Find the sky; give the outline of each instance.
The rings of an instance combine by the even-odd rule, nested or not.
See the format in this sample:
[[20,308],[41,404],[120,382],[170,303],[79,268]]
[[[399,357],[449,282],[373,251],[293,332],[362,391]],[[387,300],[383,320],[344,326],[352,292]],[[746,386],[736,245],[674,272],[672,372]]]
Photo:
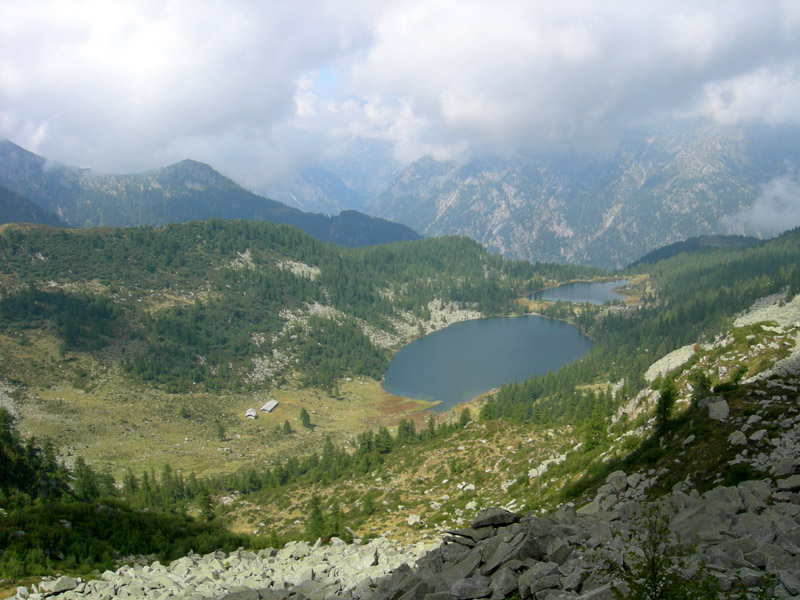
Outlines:
[[0,0],[0,136],[51,159],[101,172],[128,173],[159,167],[187,158],[202,161],[256,191],[310,163],[338,156],[363,141],[387,144],[398,164],[407,164],[428,153],[439,159],[464,159],[477,153],[575,149],[603,151],[613,147],[623,128],[662,120],[704,117],[725,123],[760,120],[771,124],[800,123],[800,0],[641,1],[433,0],[387,2],[378,0]]

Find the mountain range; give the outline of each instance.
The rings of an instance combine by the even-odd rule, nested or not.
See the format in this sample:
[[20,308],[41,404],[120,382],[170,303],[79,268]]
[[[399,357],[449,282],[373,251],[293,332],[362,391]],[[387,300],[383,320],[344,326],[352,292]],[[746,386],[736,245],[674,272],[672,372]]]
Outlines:
[[408,227],[353,211],[345,211],[335,216],[304,212],[250,192],[205,164],[188,160],[143,173],[126,175],[99,175],[85,169],[55,164],[8,141],[0,142],[0,185],[31,201],[44,210],[55,214],[69,227],[160,225],[168,223],[215,218],[257,220],[293,225],[322,240],[346,246],[359,246],[416,239],[420,236]]
[[[511,157],[479,157],[462,164],[451,161],[437,161],[427,155],[407,167],[391,186],[369,204],[367,211],[408,225],[426,236],[455,234],[467,235],[502,255],[533,260],[582,263],[608,268],[620,268],[653,249],[695,236],[719,234],[748,234],[762,236],[778,233],[751,221],[753,207],[770,182],[785,178],[800,161],[800,128],[738,127],[695,123],[681,127],[673,126],[656,131],[630,132],[613,155],[603,156],[573,153],[545,153]],[[779,215],[764,215],[764,220],[781,221]],[[768,202],[761,210],[770,211]]]
[[726,126],[698,121],[628,132],[611,153],[546,152],[499,156],[478,156],[464,162],[441,161],[425,155],[403,169],[385,145],[363,142],[336,157],[307,166],[297,177],[261,190],[292,207],[250,192],[203,163],[188,160],[149,172],[129,175],[99,175],[86,170],[52,163],[9,142],[0,142],[0,185],[30,200],[72,227],[150,225],[211,218],[263,220],[294,225],[325,241],[354,246],[411,239],[419,236],[464,235],[505,256],[536,261],[586,264],[608,269],[621,268],[655,249],[697,236],[744,235],[766,238],[796,224],[797,167],[800,163],[800,127]]
[[7,223],[36,223],[54,226],[63,226],[64,224],[57,216],[44,210],[36,204],[24,197],[4,187],[0,187],[0,224]]

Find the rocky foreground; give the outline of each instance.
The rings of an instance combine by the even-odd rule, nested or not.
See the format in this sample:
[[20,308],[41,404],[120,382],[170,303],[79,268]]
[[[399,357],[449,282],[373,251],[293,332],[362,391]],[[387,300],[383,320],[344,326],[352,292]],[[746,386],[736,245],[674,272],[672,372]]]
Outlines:
[[109,600],[116,597],[159,599],[176,598],[257,600],[261,598],[284,598],[290,595],[299,598],[317,598],[336,597],[350,593],[359,585],[363,588],[403,565],[413,564],[431,548],[421,543],[403,548],[397,548],[385,538],[374,539],[365,544],[347,544],[335,537],[329,545],[289,542],[282,550],[266,549],[256,553],[240,550],[228,554],[217,552],[202,556],[190,554],[165,566],[157,562],[150,565],[126,566],[114,572],[106,571],[99,580],[85,581],[70,577],[61,577],[45,580],[30,590],[18,587],[17,599],[38,600],[45,597],[60,600]]
[[[368,600],[470,600],[474,598],[502,599],[517,594],[523,599],[613,599],[614,567],[634,567],[644,545],[656,535],[665,566],[686,578],[710,577],[725,591],[741,586],[753,593],[766,589],[772,598],[800,598],[800,475],[772,479],[745,481],[734,487],[717,487],[704,494],[677,490],[655,502],[644,502],[644,491],[658,474],[628,476],[620,471],[610,474],[597,500],[577,510],[567,504],[549,515],[518,515],[499,508],[486,509],[474,518],[468,528],[446,532],[442,545],[429,551],[420,544],[399,551],[383,538],[361,545],[348,545],[336,539],[329,545],[293,543],[278,551],[215,553],[204,556],[190,555],[164,566],[157,563],[104,573],[100,580],[85,582],[68,577],[43,581],[31,591],[21,587],[15,598],[64,600],[126,598],[223,598],[227,600],[249,600],[290,598]],[[646,530],[654,515],[660,515],[668,531]],[[683,551],[683,563],[676,559]]]

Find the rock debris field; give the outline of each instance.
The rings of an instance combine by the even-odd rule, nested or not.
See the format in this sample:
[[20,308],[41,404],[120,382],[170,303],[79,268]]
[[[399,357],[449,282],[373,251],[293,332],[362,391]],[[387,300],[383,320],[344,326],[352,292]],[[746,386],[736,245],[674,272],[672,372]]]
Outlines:
[[247,600],[293,598],[315,600],[342,598],[354,600],[469,600],[482,597],[497,600],[517,594],[523,599],[613,599],[609,564],[627,565],[640,551],[648,507],[668,521],[670,533],[664,547],[690,549],[684,565],[674,567],[686,578],[695,577],[702,562],[707,572],[725,591],[741,585],[754,593],[768,585],[772,598],[800,598],[800,473],[777,479],[749,480],[732,487],[717,487],[703,494],[678,489],[656,501],[644,502],[644,492],[658,474],[649,477],[618,471],[609,475],[594,501],[578,510],[568,504],[549,514],[521,516],[499,508],[487,508],[476,516],[467,528],[447,532],[441,545],[430,550],[421,544],[397,550],[383,537],[362,545],[348,545],[336,539],[329,545],[293,543],[278,551],[218,553],[203,556],[189,555],[166,566],[124,567],[115,572],[105,572],[100,580],[85,582],[68,577],[49,579],[32,589],[20,588],[15,598],[64,600],[126,598],[181,598]]

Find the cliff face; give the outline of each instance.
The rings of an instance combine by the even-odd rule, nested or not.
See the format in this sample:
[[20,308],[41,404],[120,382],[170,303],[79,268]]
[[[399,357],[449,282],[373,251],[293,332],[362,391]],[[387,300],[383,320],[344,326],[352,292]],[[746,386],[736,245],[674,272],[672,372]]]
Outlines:
[[703,125],[677,130],[630,134],[612,157],[565,154],[534,155],[511,158],[477,158],[463,165],[424,157],[407,168],[370,206],[371,212],[406,224],[425,235],[463,234],[477,240],[490,249],[511,257],[554,262],[576,262],[610,268],[622,267],[653,249],[694,236],[729,233],[767,233],[735,217],[751,207],[768,181],[786,174],[791,164],[800,163],[800,131],[775,132],[764,128],[741,129]]

